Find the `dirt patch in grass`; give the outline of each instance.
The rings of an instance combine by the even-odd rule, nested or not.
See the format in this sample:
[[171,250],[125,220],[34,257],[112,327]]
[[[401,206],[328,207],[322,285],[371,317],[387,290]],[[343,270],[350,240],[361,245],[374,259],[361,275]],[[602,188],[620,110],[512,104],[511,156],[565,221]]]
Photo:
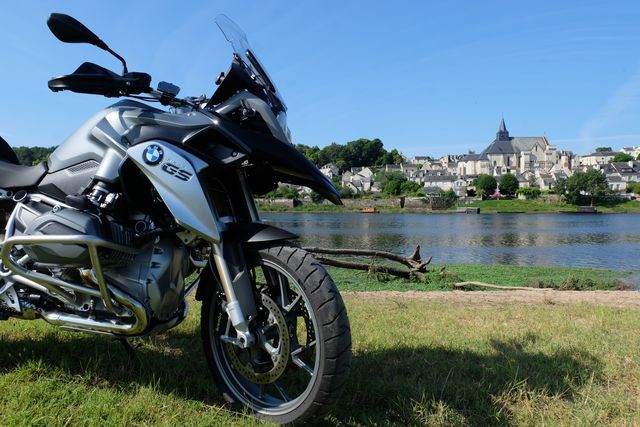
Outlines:
[[542,304],[551,305],[589,305],[621,308],[628,307],[640,307],[640,292],[634,291],[563,291],[534,289],[530,290],[486,291],[441,291],[423,292],[409,291],[405,292],[391,291],[362,292],[358,291],[343,291],[342,295],[350,299],[379,300],[389,299],[397,301],[408,300],[439,301],[458,306],[494,306],[506,304],[527,304],[538,305]]

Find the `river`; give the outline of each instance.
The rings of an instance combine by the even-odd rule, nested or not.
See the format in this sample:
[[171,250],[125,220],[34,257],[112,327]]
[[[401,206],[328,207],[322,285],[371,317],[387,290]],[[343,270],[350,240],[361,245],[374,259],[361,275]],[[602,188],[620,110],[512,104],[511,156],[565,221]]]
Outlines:
[[409,254],[417,244],[421,245],[423,259],[433,254],[433,262],[439,264],[481,263],[604,268],[613,270],[640,271],[640,214],[495,214],[479,215],[457,214],[372,214],[350,213],[263,213],[263,218],[266,222],[299,234],[301,245],[340,248],[369,248]]

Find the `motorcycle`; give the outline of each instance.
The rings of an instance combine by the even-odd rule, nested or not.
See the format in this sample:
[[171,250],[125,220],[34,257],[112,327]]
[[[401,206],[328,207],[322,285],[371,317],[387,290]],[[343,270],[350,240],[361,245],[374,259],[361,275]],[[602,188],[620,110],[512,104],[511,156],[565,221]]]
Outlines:
[[[150,74],[128,71],[126,61],[79,21],[67,15],[53,13],[46,24],[61,42],[92,44],[116,57],[123,65],[122,75],[87,61],[72,73],[48,81],[51,90],[125,98],[94,115],[52,153],[48,161],[34,166],[22,166],[6,141],[0,138],[0,207],[6,214],[6,226],[0,248],[0,319],[40,319],[61,328],[124,339],[161,333],[179,325],[187,315],[188,297],[193,291],[201,306],[201,333],[205,355],[215,380],[231,407],[277,423],[302,423],[326,411],[339,397],[347,378],[351,357],[350,326],[343,301],[329,274],[314,258],[291,242],[296,235],[261,222],[253,197],[275,189],[280,181],[308,187],[334,203],[341,204],[338,191],[293,145],[286,121],[286,104],[242,32],[229,18],[220,15],[215,21],[234,51],[230,69],[219,76],[212,96],[178,98],[179,87],[162,81],[152,90]],[[143,102],[158,102],[159,109]]]

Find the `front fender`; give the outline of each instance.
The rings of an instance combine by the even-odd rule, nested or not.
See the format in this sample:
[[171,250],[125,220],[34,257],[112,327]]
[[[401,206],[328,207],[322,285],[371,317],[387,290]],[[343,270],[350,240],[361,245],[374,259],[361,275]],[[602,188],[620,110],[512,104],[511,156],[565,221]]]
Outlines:
[[[232,250],[234,248],[244,248],[248,245],[259,245],[298,238],[298,236],[283,229],[265,224],[261,223],[248,223],[244,224],[231,224],[227,229],[222,232],[223,251],[225,260],[229,265],[230,271],[237,273],[245,267],[237,265],[240,259],[245,259]],[[198,286],[195,297],[200,302],[204,297],[204,293],[212,286],[219,281],[218,276],[213,263],[209,262],[198,279]],[[252,311],[252,302],[243,297],[251,297],[253,294],[251,290],[246,288],[247,282],[243,280],[238,280],[237,284],[234,280],[234,286],[236,293],[245,313]],[[238,279],[241,275],[235,274]]]

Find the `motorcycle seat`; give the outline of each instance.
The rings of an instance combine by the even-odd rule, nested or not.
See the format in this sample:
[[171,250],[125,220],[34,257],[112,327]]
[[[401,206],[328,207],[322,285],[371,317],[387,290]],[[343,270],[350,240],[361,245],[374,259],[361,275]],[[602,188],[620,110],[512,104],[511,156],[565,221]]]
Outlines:
[[48,169],[46,163],[41,163],[35,166],[24,166],[19,163],[17,156],[13,150],[4,139],[0,136],[0,188],[5,189],[12,189],[31,188],[36,186],[46,174]]
[[45,162],[32,166],[17,165],[0,159],[0,188],[5,189],[23,189],[35,187],[47,173],[48,169]]

